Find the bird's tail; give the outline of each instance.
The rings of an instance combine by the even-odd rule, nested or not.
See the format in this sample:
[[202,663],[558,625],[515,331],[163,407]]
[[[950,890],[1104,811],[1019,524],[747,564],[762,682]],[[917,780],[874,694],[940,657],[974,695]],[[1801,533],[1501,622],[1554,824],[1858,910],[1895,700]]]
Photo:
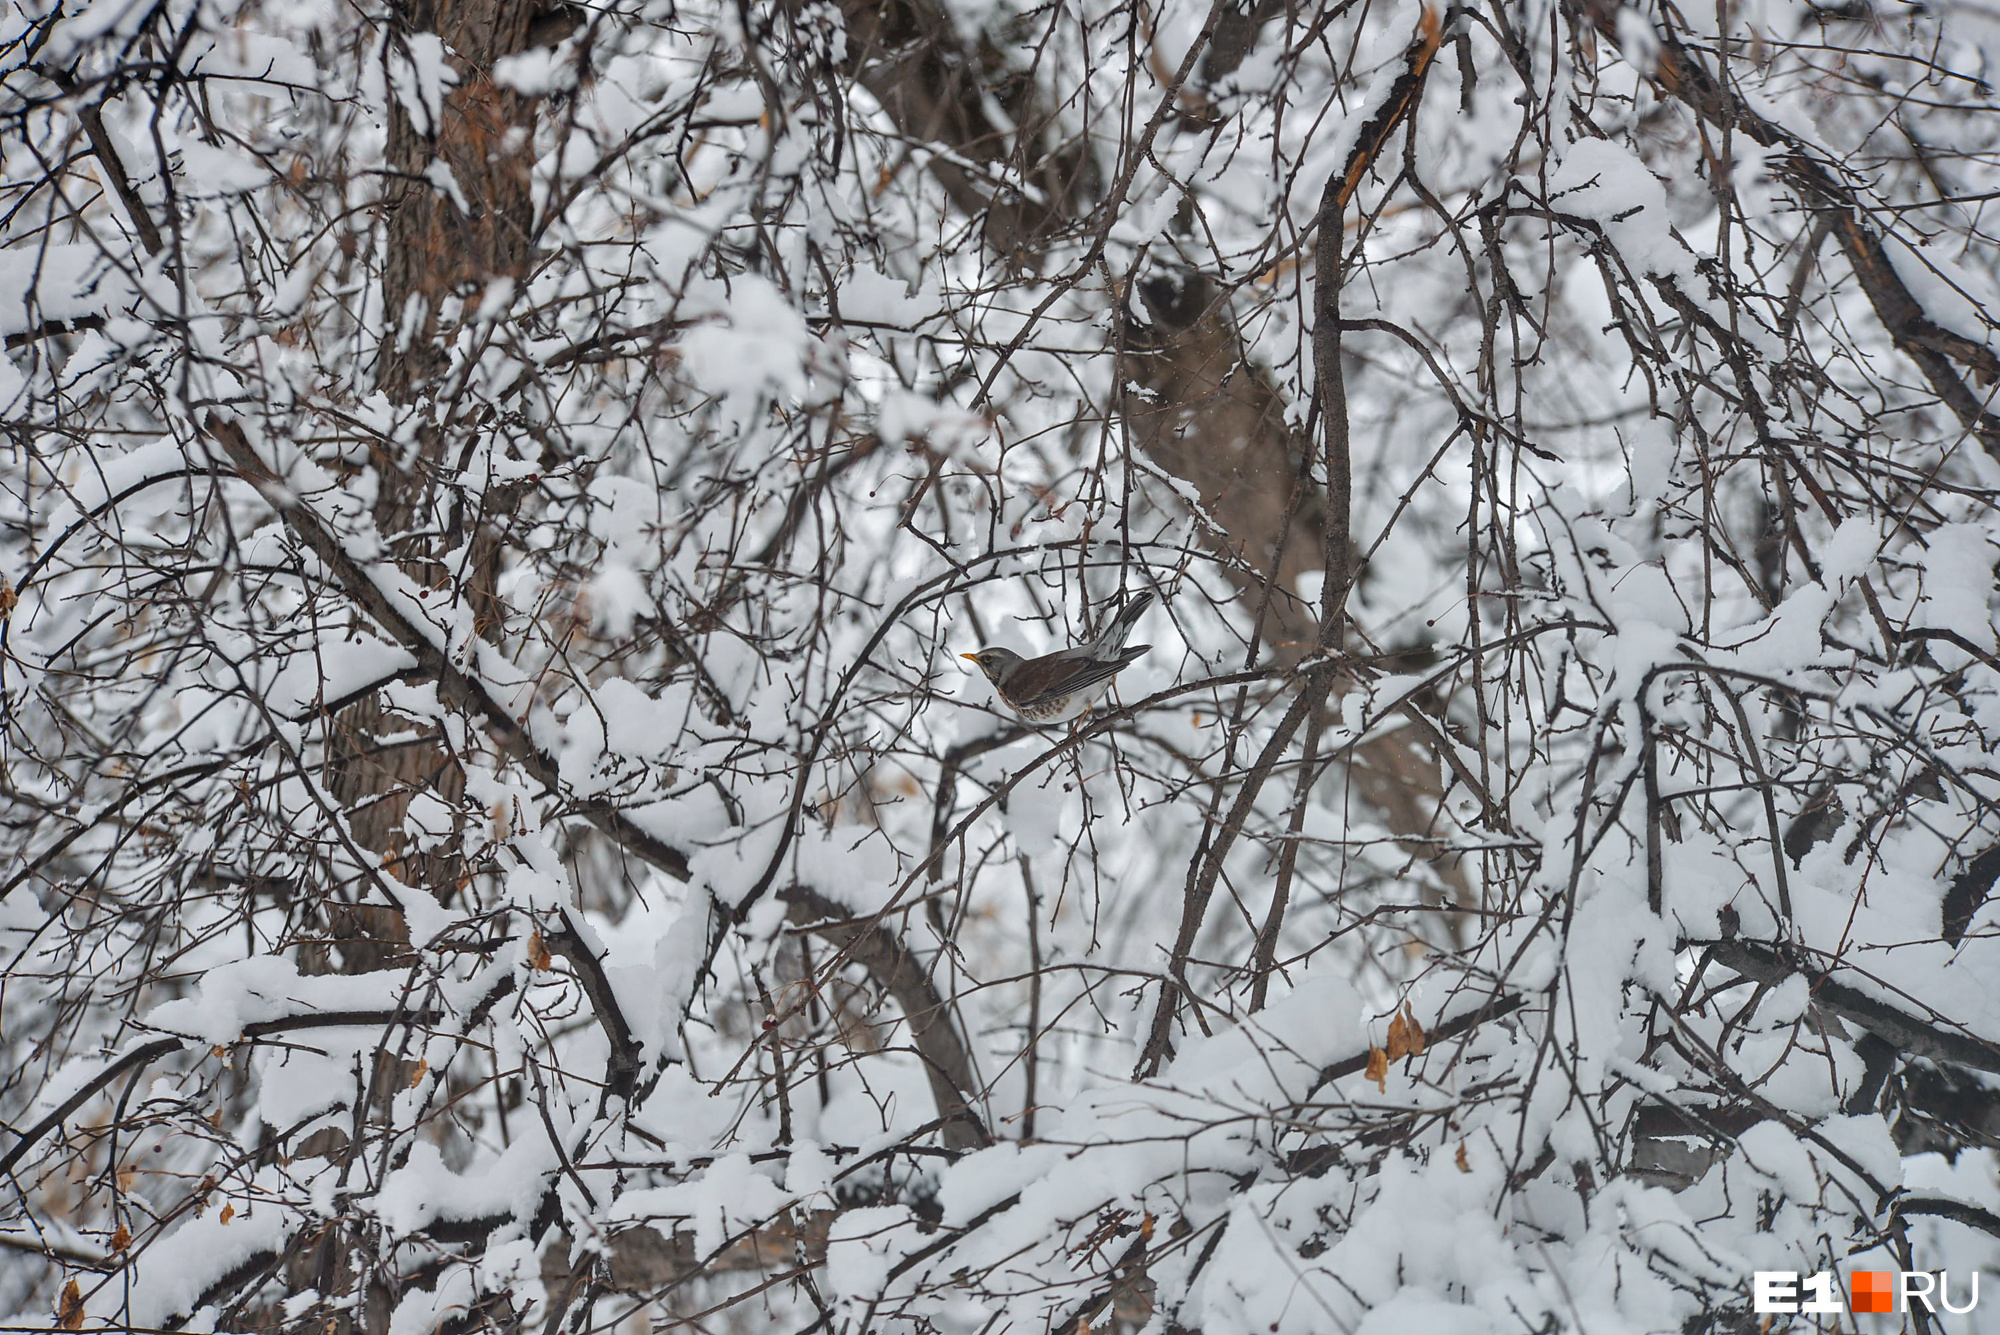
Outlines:
[[1155,596],[1151,590],[1142,590],[1128,601],[1098,638],[1097,647],[1100,653],[1107,654],[1115,653],[1122,649],[1138,620],[1153,601]]

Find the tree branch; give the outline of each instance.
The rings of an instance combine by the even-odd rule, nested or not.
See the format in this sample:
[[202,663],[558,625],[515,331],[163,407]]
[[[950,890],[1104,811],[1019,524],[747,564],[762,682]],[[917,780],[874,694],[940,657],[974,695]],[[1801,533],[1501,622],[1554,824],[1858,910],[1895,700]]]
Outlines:
[[[1655,86],[1716,128],[1744,133],[1762,147],[1786,150],[1770,159],[1773,172],[1792,183],[1808,205],[1825,211],[1851,269],[1893,344],[1916,364],[1940,399],[1993,457],[2000,458],[2000,419],[1987,409],[1989,397],[1975,392],[1956,371],[1954,361],[1969,367],[1987,385],[2000,379],[2000,354],[1936,324],[1895,269],[1882,234],[1867,221],[1873,214],[1836,175],[1837,168],[1812,146],[1754,110],[1670,32],[1655,31],[1659,46],[1650,77]],[[1619,16],[1623,8],[1612,0],[1570,0],[1575,12],[1607,42],[1620,47]]]

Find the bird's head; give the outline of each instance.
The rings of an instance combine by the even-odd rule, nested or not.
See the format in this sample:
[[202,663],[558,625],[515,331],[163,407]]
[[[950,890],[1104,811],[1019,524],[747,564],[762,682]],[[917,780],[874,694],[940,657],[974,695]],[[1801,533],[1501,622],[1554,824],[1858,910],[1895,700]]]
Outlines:
[[959,656],[976,664],[990,680],[999,681],[1011,667],[1023,661],[1019,655],[1008,649],[996,647],[982,649],[978,652],[963,654]]

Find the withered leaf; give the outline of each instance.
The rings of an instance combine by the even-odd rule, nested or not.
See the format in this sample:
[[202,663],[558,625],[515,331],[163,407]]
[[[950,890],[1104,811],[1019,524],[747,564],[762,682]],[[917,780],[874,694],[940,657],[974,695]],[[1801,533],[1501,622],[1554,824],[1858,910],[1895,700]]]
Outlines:
[[1371,1046],[1364,1074],[1365,1078],[1376,1083],[1382,1092],[1386,1092],[1386,1079],[1388,1068],[1388,1055],[1382,1048]]
[[1406,1002],[1403,1007],[1402,1016],[1405,1022],[1409,1056],[1420,1056],[1425,1052],[1427,1044],[1427,1034]]
[[73,1331],[81,1329],[85,1313],[79,1286],[75,1279],[71,1277],[62,1292],[58,1309],[58,1325],[60,1330]]
[[529,963],[535,971],[548,971],[552,966],[552,955],[544,943],[538,930],[531,933],[527,947]]

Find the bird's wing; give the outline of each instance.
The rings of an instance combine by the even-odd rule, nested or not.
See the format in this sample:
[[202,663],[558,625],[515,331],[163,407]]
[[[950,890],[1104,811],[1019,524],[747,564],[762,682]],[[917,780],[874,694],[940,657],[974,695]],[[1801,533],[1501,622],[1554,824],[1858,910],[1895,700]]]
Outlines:
[[1150,649],[1149,645],[1122,650],[1116,659],[1077,659],[1074,671],[1052,679],[1048,685],[1028,698],[1016,698],[1017,707],[1030,708],[1039,703],[1082,692],[1114,676],[1132,661]]

